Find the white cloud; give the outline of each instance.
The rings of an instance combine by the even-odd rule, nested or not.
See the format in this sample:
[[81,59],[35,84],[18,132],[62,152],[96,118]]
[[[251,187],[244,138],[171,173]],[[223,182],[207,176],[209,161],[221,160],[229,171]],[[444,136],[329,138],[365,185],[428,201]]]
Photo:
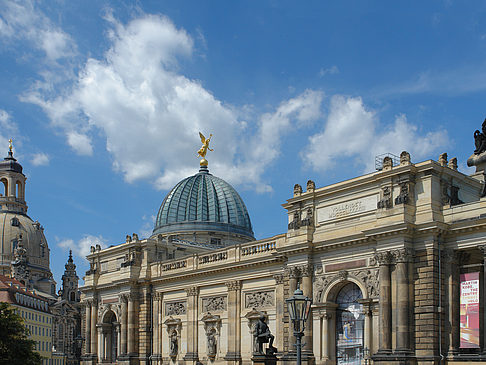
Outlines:
[[405,115],[398,115],[390,126],[382,129],[376,113],[365,106],[360,98],[334,96],[331,100],[329,114],[321,132],[309,137],[309,143],[301,153],[302,159],[312,168],[317,171],[323,172],[330,169],[344,158],[352,158],[364,167],[365,172],[371,172],[374,167],[374,156],[388,152],[398,155],[404,150],[408,151],[413,159],[428,157],[431,153],[449,144],[448,134],[444,131],[438,131],[422,133],[417,126],[408,122]]
[[213,132],[212,147],[215,151],[208,154],[211,171],[235,184],[244,182],[254,186],[260,191],[268,191],[270,187],[261,180],[266,166],[274,161],[279,155],[281,138],[294,127],[299,128],[316,119],[320,114],[321,92],[307,91],[296,97],[281,103],[274,112],[253,118],[254,123],[240,120],[240,116],[245,113],[245,107],[239,108],[226,104],[219,100],[198,81],[187,78],[180,72],[179,59],[190,57],[193,52],[193,40],[183,29],[179,29],[166,17],[149,15],[133,20],[126,25],[118,23],[112,16],[108,16],[112,29],[109,33],[110,47],[102,59],[89,58],[70,91],[52,99],[41,91],[31,92],[24,100],[40,105],[49,116],[53,125],[61,129],[66,136],[67,142],[78,154],[92,155],[92,136],[101,131],[106,140],[106,148],[113,158],[113,168],[122,173],[126,181],[131,182],[142,179],[149,180],[159,188],[168,189],[182,178],[196,171],[198,167],[197,151],[200,146],[199,131],[206,135]]
[[74,151],[81,155],[92,155],[93,150],[91,140],[87,135],[79,133],[74,131],[66,132],[67,138],[67,143],[72,147]]
[[56,244],[60,247],[66,249],[71,249],[76,255],[85,258],[90,252],[90,247],[93,246],[100,245],[103,249],[106,245],[106,240],[101,236],[96,236],[85,234],[81,239],[76,242],[72,239],[67,239],[61,240]]
[[340,72],[337,66],[335,65],[332,66],[328,68],[321,68],[319,72],[319,76],[322,77],[323,77],[328,74],[333,75],[333,74],[337,74]]
[[[12,119],[10,115],[4,110],[0,109],[0,154],[6,154],[8,150],[9,143],[8,139],[12,138],[15,140],[18,135],[19,135],[18,131],[18,127],[16,123]],[[15,143],[14,145],[14,153],[15,151]]]
[[140,238],[146,238],[150,237],[154,228],[156,217],[155,215],[144,215],[142,218],[143,222],[142,226],[139,231],[140,231]]
[[42,51],[49,62],[55,62],[60,59],[72,56],[76,51],[76,47],[70,36],[54,25],[50,19],[43,14],[33,1],[26,0],[24,1],[3,1],[0,10],[0,39],[13,42],[20,40],[27,40],[31,46]]
[[31,162],[34,166],[44,166],[49,164],[49,156],[45,153],[37,153],[35,154],[34,154],[32,159]]

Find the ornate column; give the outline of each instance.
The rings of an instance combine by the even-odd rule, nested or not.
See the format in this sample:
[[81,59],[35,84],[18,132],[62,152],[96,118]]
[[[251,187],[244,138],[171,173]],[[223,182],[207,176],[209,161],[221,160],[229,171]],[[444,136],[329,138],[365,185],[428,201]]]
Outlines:
[[390,353],[392,348],[391,335],[391,284],[390,265],[392,261],[392,255],[388,252],[376,253],[376,258],[379,264],[380,292],[380,328],[379,332],[380,336],[379,347],[378,353]]
[[372,309],[373,303],[372,299],[362,299],[357,301],[363,306],[364,318],[364,348],[367,348],[371,354],[373,342],[372,338],[373,336],[373,331],[372,318],[373,314]]
[[98,304],[96,299],[92,299],[90,303],[91,305],[91,329],[90,344],[91,352],[94,356],[95,355],[97,354],[97,325],[97,304]]
[[320,310],[322,321],[321,338],[322,336],[322,357],[323,363],[331,362],[335,361],[335,324],[336,312],[337,304],[328,302],[323,304]]
[[447,341],[448,348],[447,353],[448,356],[453,356],[458,353],[459,345],[459,329],[460,325],[459,320],[459,262],[460,258],[457,253],[450,249],[443,251],[443,264],[445,281],[446,295],[446,302],[448,326],[445,326],[448,336]]
[[160,343],[162,339],[160,336],[160,328],[159,330],[160,322],[160,311],[162,295],[156,292],[153,295],[153,314],[152,312],[153,317],[152,321],[153,325],[153,334],[152,341],[153,339],[152,348],[152,359],[156,360],[160,358],[161,354],[160,349]]
[[127,318],[127,302],[128,298],[127,294],[123,294],[119,296],[119,300],[121,304],[121,309],[120,332],[120,346],[121,344],[119,351],[120,355],[126,355],[127,353],[127,323],[128,325]]
[[[300,270],[302,278],[302,288],[304,295],[310,298],[313,298],[312,282],[313,272],[314,269],[312,264],[308,264],[300,266]],[[307,352],[309,356],[313,356],[313,332],[312,309],[310,309],[309,316],[305,326],[304,336],[303,341],[305,344],[303,351]]]
[[396,345],[396,352],[409,352],[410,350],[409,340],[410,336],[409,321],[409,304],[410,306],[409,293],[408,264],[412,255],[412,252],[409,248],[394,251],[394,256],[396,263],[396,273],[397,277],[396,281],[397,289],[397,322]]
[[185,289],[187,297],[187,339],[187,352],[183,359],[187,361],[198,361],[198,331],[197,324],[198,302],[198,298],[199,288],[196,286]]
[[91,300],[87,300],[84,302],[85,306],[85,336],[84,336],[86,340],[85,343],[85,353],[86,355],[91,353],[91,323]]
[[136,354],[136,347],[137,325],[137,302],[138,298],[135,293],[130,293],[128,296],[128,304],[127,308],[128,314],[127,327],[127,352],[130,357]]
[[240,338],[237,339],[238,336],[241,337],[240,328],[240,301],[239,297],[241,296],[241,285],[240,281],[233,280],[225,283],[228,289],[228,351],[225,357],[225,360],[230,361],[241,361]]
[[283,274],[274,274],[273,277],[275,279],[276,287],[276,323],[275,346],[279,352],[283,351],[284,324],[283,322],[285,307],[284,288],[284,278]]
[[98,362],[100,362],[101,363],[104,359],[104,355],[105,343],[104,339],[103,328],[102,324],[98,324],[96,325],[96,329],[98,340],[98,352],[97,350],[98,358]]

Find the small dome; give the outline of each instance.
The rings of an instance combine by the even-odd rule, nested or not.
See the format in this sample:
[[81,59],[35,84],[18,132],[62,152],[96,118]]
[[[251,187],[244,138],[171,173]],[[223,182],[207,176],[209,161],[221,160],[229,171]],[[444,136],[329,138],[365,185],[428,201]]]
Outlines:
[[233,187],[223,180],[210,174],[206,166],[202,166],[198,174],[184,179],[177,184],[166,197],[160,207],[156,220],[153,234],[180,232],[195,232],[199,231],[208,232],[228,232],[245,236],[250,240],[254,240],[250,218],[245,205],[242,199]]
[[13,154],[11,150],[9,150],[7,158],[6,156],[3,161],[0,161],[0,171],[11,171],[19,173],[22,173],[23,168],[22,167],[13,156]]

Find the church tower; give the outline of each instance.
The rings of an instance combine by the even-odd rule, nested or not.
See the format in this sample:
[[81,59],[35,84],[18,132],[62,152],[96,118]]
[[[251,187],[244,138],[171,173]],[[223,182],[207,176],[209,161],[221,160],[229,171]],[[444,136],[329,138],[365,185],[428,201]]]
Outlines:
[[0,161],[0,181],[3,185],[0,185],[0,211],[7,211],[12,213],[27,214],[27,206],[25,200],[25,186],[26,178],[23,173],[23,169],[22,167],[13,156],[12,144],[12,140],[10,140],[8,155],[3,161]]
[[73,261],[72,255],[72,251],[70,249],[69,253],[69,257],[67,262],[65,265],[65,269],[64,273],[62,277],[62,287],[59,291],[59,295],[60,299],[72,303],[80,301],[80,292],[78,288],[78,283],[79,279],[76,273],[76,266]]

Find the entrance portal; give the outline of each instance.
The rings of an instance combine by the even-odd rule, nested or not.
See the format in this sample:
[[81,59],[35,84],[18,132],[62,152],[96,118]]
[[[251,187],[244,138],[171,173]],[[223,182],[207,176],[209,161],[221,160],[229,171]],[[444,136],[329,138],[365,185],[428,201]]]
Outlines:
[[350,282],[341,288],[336,298],[336,302],[338,306],[336,313],[336,350],[337,364],[349,364],[358,365],[362,364],[363,352],[364,315],[362,305],[357,301],[362,298],[362,292],[356,284]]

